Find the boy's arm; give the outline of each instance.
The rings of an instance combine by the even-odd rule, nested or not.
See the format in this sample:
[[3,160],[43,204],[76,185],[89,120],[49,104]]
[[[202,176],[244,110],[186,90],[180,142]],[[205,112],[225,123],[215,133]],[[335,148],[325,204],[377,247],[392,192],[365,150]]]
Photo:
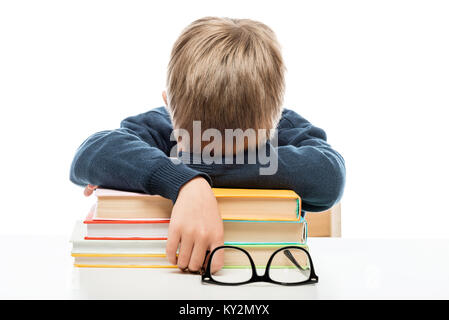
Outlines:
[[128,118],[121,122],[121,129],[102,131],[94,134],[87,139],[78,149],[73,160],[70,171],[70,180],[77,185],[85,186],[89,184],[109,188],[147,193],[160,195],[175,201],[182,186],[187,182],[199,176],[210,182],[208,175],[190,168],[183,164],[174,164],[168,156],[170,150],[169,137],[172,129],[170,121],[163,114],[156,111],[151,111],[137,116]]
[[[117,189],[142,192],[150,194],[158,194],[171,199],[175,203],[172,212],[166,249],[168,260],[182,269],[188,268],[192,271],[199,271],[204,260],[205,252],[223,244],[223,227],[216,201],[210,186],[210,179],[207,174],[194,170],[181,163],[175,165],[168,156],[175,142],[171,143],[169,139],[172,129],[171,122],[167,114],[156,110],[133,117],[128,118],[123,121],[120,129],[98,132],[87,139],[79,148],[71,165],[70,178],[72,182],[84,186],[88,184]],[[214,260],[213,268],[214,272],[222,267],[223,257]],[[176,253],[179,246],[179,255],[177,260]]]
[[212,178],[216,187],[254,188],[293,189],[302,199],[302,208],[307,211],[324,211],[331,207],[342,197],[345,181],[345,167],[343,158],[326,142],[326,136],[323,130],[312,125],[306,120],[293,111],[284,110],[278,126],[277,169],[273,175],[260,175],[260,168],[269,166],[258,163],[241,165],[236,164],[230,165],[199,165],[191,164],[190,167],[208,172]]
[[313,125],[295,112],[288,109],[284,110],[278,126],[278,149],[280,175],[286,182],[290,186],[302,197],[304,210],[309,211],[322,211],[331,207],[341,199],[344,190],[346,170],[343,157],[326,142],[326,133],[321,129]]

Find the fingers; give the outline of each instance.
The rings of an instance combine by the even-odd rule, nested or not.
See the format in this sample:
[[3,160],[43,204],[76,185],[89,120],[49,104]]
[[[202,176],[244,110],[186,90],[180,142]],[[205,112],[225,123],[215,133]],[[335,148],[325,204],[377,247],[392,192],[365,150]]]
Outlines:
[[98,188],[98,186],[94,186],[89,184],[85,187],[84,191],[84,195],[87,197],[91,195],[96,188]]
[[[196,272],[200,270],[203,264],[206,252],[211,246],[205,235],[201,234],[182,234],[175,229],[169,231],[169,236],[167,241],[166,250],[167,258],[171,264],[176,265],[182,270],[188,269],[189,271]],[[218,259],[214,264],[213,270],[222,268],[223,263],[223,258],[221,254],[217,254]],[[224,243],[217,241],[212,247],[214,248]],[[179,251],[177,259],[176,257],[176,252],[179,245]]]
[[[223,267],[224,263],[224,250],[219,250],[213,254],[213,259],[211,262],[211,272],[214,273],[218,272]],[[210,247],[211,253],[216,247],[223,246],[223,240],[221,239],[217,239],[219,240],[214,241]]]
[[192,237],[188,235],[182,235],[180,247],[177,262],[178,267],[182,270],[184,270],[188,267],[190,260],[193,248],[194,242]]
[[196,272],[200,270],[204,261],[204,260],[208,246],[207,242],[199,240],[194,243],[194,245],[188,266],[189,271]]
[[181,235],[180,231],[176,228],[170,228],[169,226],[169,233],[166,245],[166,255],[168,260],[171,264],[176,265],[177,263],[177,259],[176,255],[180,240],[181,240]]

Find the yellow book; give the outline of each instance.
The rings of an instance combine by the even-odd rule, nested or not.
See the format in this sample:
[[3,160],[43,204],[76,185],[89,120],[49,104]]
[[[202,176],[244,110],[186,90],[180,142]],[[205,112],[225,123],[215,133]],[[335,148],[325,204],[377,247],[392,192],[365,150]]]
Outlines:
[[[273,221],[294,221],[300,219],[301,203],[300,198],[294,191],[290,190],[248,189],[216,188],[212,188],[217,199],[218,207],[223,220],[250,220]],[[97,198],[96,210],[93,219],[98,220],[147,219],[158,219],[170,218],[171,212],[173,206],[172,201],[157,195],[151,195],[100,188],[95,191]]]
[[[177,268],[177,266],[169,264],[165,254],[105,254],[83,253],[72,253],[71,256],[75,258],[74,266],[88,268]],[[245,249],[251,256],[257,268],[264,268],[270,257],[276,250],[288,244],[256,244],[248,243],[246,244],[240,244],[235,246]],[[232,249],[226,249],[224,256],[224,268],[232,268],[240,266],[249,266],[249,259],[239,251]],[[304,248],[308,250],[307,245],[293,244]]]
[[71,255],[75,258],[74,265],[76,267],[101,268],[175,268],[178,266],[171,265],[166,258],[166,254],[95,254],[73,253]]

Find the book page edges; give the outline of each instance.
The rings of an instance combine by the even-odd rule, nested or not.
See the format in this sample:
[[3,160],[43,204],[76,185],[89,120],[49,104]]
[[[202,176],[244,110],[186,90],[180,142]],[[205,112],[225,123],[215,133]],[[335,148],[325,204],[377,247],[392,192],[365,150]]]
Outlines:
[[[222,188],[212,188],[215,196],[219,198],[222,197],[249,198],[277,198],[292,199],[296,199],[300,198],[294,191],[290,190],[264,189],[244,189]],[[140,193],[108,189],[99,188],[95,190],[95,195],[98,197],[151,197],[164,198],[157,195],[152,195]]]
[[111,265],[95,264],[91,265],[87,264],[76,264],[75,262],[74,266],[76,267],[83,268],[178,268],[178,266],[176,265]]
[[71,253],[72,258],[73,257],[166,257],[166,254],[113,254],[115,253],[108,254],[88,253]]

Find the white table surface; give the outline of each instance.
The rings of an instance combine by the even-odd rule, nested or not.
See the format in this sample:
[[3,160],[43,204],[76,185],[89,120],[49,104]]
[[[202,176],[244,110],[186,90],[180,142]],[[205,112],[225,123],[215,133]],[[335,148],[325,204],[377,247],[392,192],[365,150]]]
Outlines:
[[368,240],[328,238],[309,238],[310,251],[320,283],[313,285],[290,287],[261,283],[235,287],[226,287],[200,283],[200,276],[181,272],[176,269],[150,269],[74,268],[70,252],[71,246],[65,237],[40,237],[0,236],[0,299],[202,299],[395,299],[449,299],[449,239],[415,240]]

